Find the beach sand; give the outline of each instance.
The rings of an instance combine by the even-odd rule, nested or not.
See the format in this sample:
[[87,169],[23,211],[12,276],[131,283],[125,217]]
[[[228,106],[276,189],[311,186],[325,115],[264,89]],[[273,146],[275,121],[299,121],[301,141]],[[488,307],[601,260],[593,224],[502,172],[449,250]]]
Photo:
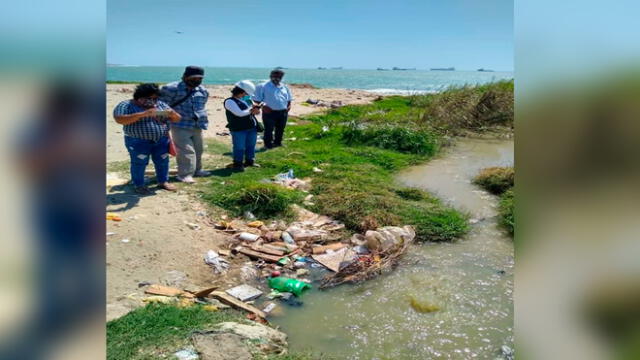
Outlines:
[[[303,85],[289,85],[294,97],[290,117],[300,116],[326,109],[326,107],[307,106],[303,105],[307,99],[321,100],[326,103],[334,101],[340,101],[344,104],[361,104],[373,101],[379,95],[359,90],[333,89],[318,89]],[[124,146],[122,126],[116,123],[112,115],[114,107],[123,100],[131,99],[136,84],[106,84],[107,102],[106,115],[107,123],[107,162],[128,160],[128,154]],[[209,118],[209,129],[205,132],[205,137],[218,139],[225,142],[230,142],[230,136],[219,136],[215,134],[226,131],[226,119],[223,107],[223,100],[230,96],[231,85],[206,85],[209,92],[209,99],[207,103],[207,107]]]

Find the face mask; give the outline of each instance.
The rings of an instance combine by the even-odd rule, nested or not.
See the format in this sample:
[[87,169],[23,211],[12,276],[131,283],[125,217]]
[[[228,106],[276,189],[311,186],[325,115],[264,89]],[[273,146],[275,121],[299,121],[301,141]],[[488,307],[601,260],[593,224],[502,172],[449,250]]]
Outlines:
[[248,104],[251,104],[251,97],[250,95],[246,95],[242,97],[242,100]]
[[144,98],[139,100],[143,108],[152,108],[156,106],[157,102],[157,100],[156,99]]
[[189,79],[185,80],[185,83],[190,87],[194,88],[202,84],[202,79],[200,78],[195,78],[193,79]]

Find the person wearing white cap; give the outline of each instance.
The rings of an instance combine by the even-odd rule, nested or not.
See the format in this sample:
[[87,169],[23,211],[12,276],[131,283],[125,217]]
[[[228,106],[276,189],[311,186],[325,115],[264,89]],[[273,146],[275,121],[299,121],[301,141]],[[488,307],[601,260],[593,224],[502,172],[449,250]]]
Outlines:
[[258,122],[255,116],[260,113],[260,108],[249,104],[243,97],[253,95],[255,91],[255,85],[251,81],[245,80],[237,82],[231,91],[232,96],[224,100],[224,106],[229,129],[232,137],[233,151],[233,163],[226,166],[239,171],[244,171],[244,168],[249,166],[258,167],[259,165],[255,163],[255,147],[257,139],[257,134]]

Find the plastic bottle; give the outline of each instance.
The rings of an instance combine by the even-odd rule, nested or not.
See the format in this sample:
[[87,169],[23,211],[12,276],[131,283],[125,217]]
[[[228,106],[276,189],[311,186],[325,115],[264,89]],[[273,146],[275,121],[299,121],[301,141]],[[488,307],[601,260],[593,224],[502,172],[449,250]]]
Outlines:
[[270,288],[277,290],[281,292],[288,292],[292,293],[297,296],[300,296],[306,289],[311,289],[311,285],[295,279],[283,277],[276,277],[268,279],[268,284]]

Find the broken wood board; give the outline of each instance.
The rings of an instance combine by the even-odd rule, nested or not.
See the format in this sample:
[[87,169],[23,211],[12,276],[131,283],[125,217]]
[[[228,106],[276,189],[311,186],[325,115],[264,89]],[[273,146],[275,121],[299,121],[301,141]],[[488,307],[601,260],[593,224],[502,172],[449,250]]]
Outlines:
[[154,295],[171,296],[194,297],[194,295],[185,291],[175,288],[165,286],[156,284],[154,284],[149,286],[145,289],[145,293]]
[[313,254],[322,254],[328,250],[333,250],[335,251],[340,249],[346,246],[345,244],[341,243],[334,243],[329,245],[313,247]]
[[248,248],[243,247],[239,247],[238,252],[239,252],[246,255],[250,257],[264,259],[262,260],[273,262],[277,262],[279,261],[281,257],[267,254],[255,251]]
[[312,258],[329,269],[335,272],[339,272],[341,263],[347,261],[351,261],[356,255],[354,251],[350,249],[345,247],[335,252],[327,254],[316,255],[312,255]]
[[260,252],[265,253],[282,257],[285,253],[285,252],[280,250],[274,249],[270,247],[257,245],[253,245],[252,244],[251,249]]
[[249,304],[247,304],[223,292],[217,291],[211,293],[212,297],[219,300],[224,303],[231,306],[248,312],[253,313],[262,318],[266,318],[266,313],[259,309]]
[[212,287],[210,288],[201,290],[194,293],[193,294],[194,296],[198,298],[202,298],[207,296],[212,292],[218,288],[219,287]]

